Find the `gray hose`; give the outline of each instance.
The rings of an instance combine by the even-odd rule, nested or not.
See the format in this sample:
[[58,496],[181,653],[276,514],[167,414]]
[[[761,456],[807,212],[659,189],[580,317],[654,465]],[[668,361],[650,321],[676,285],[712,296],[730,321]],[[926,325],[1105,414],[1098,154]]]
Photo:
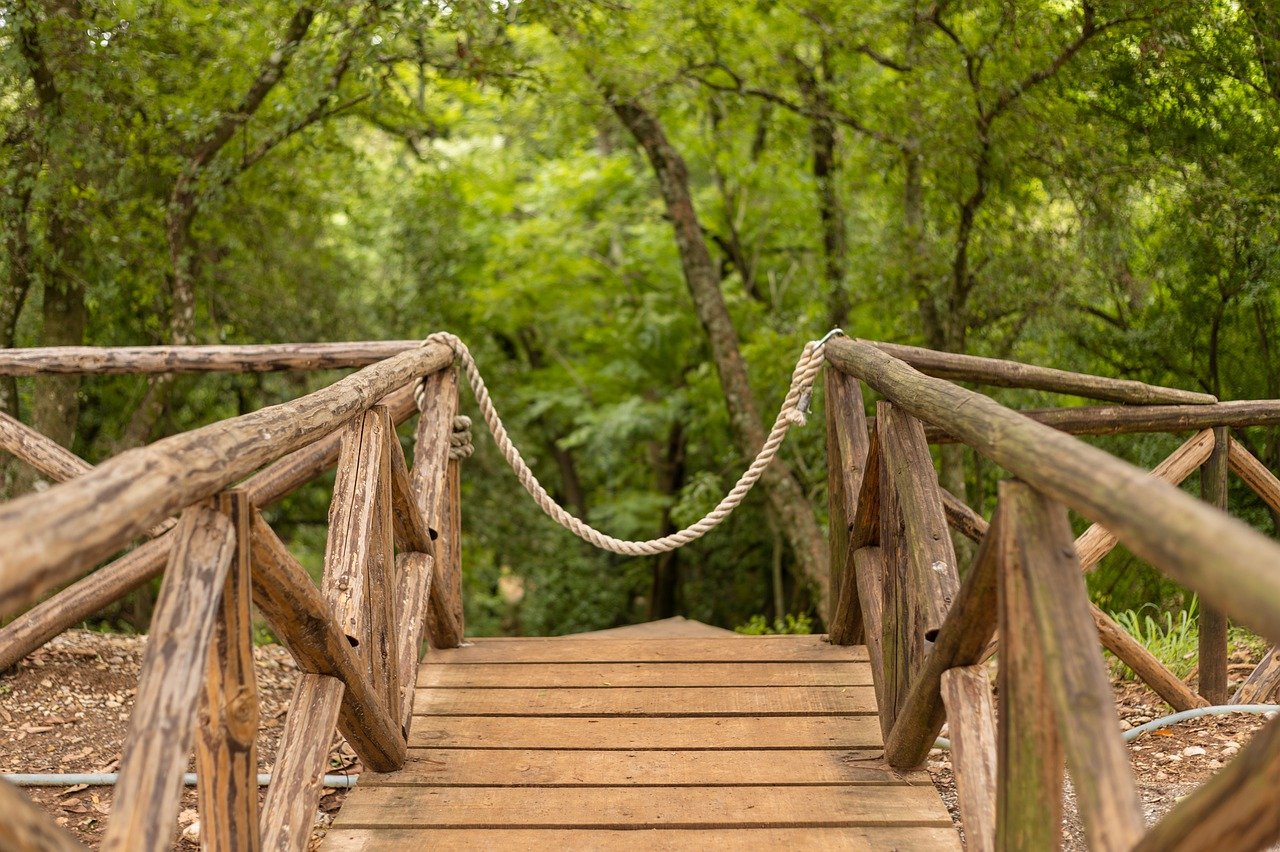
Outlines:
[[[1151,731],[1171,726],[1180,722],[1209,715],[1227,715],[1235,713],[1243,713],[1262,714],[1280,712],[1280,705],[1272,704],[1247,705],[1241,704],[1232,705],[1228,704],[1195,708],[1165,716],[1123,732],[1122,737],[1124,742],[1131,742],[1142,735]],[[951,744],[949,739],[940,737],[935,742],[935,748],[950,749]]]
[[[0,775],[0,779],[21,787],[56,786],[110,786],[118,782],[119,773],[19,773]],[[329,788],[347,788],[356,786],[359,775],[345,775],[327,774],[323,776],[322,785]],[[188,786],[195,786],[197,781],[195,773],[185,773],[184,784]],[[258,784],[262,786],[268,786],[272,775],[264,773],[257,776]]]

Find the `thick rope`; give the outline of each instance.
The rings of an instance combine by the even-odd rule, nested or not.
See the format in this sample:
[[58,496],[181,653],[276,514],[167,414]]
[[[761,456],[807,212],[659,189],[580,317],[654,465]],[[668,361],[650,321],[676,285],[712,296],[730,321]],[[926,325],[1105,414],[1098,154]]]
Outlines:
[[[689,527],[661,538],[644,541],[627,541],[610,536],[590,526],[557,504],[539,482],[511,440],[491,399],[478,367],[467,346],[456,336],[447,332],[437,332],[426,338],[423,345],[440,344],[452,349],[468,379],[478,406],[499,450],[521,483],[540,508],[557,523],[598,548],[625,556],[652,556],[673,550],[698,539],[717,526],[741,504],[775,456],[791,426],[805,424],[814,381],[823,364],[823,349],[827,338],[807,343],[793,372],[789,389],[768,436],[756,457],[727,495],[707,514]],[[424,407],[424,386],[420,381],[416,393],[419,409]]]

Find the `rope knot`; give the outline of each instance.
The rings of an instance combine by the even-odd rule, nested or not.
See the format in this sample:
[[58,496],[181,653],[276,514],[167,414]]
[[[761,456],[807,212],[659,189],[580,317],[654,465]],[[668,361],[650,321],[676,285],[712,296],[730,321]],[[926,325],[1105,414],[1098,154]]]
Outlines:
[[450,460],[465,460],[473,454],[474,448],[470,429],[473,421],[467,416],[460,415],[453,418],[448,456]]

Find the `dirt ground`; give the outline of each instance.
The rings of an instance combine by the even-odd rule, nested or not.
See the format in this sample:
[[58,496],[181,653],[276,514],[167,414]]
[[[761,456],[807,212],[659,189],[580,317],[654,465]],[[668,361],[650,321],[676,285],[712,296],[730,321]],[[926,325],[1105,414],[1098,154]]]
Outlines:
[[[69,630],[0,678],[0,773],[72,772],[89,773],[117,771],[146,638]],[[1239,715],[1201,719],[1145,735],[1128,746],[1148,822],[1155,821],[1239,751],[1265,722],[1264,717]],[[261,771],[270,772],[297,672],[287,651],[273,644],[255,649],[261,716],[258,750]],[[111,810],[112,787],[26,788],[27,794],[84,842],[96,846]],[[1114,688],[1124,730],[1171,712],[1148,688],[1134,682],[1115,682]],[[175,829],[175,849],[196,850],[199,828],[195,790],[187,787]],[[937,749],[929,755],[928,770],[959,825],[953,777],[947,753]],[[315,849],[345,795],[345,790],[331,790],[322,799],[311,846]],[[1066,849],[1084,849],[1082,827],[1068,786],[1064,831]],[[336,735],[328,772],[358,774],[360,763],[342,739]],[[1247,676],[1251,660],[1233,659],[1232,674],[1237,680]]]

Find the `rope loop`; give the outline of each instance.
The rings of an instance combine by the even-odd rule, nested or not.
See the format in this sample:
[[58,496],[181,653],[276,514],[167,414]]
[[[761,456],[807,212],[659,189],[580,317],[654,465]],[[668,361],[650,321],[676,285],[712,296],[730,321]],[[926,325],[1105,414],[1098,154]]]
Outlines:
[[[789,389],[767,438],[756,456],[732,488],[710,512],[689,527],[661,538],[644,541],[631,541],[615,538],[592,527],[557,504],[537,479],[510,438],[492,400],[475,360],[464,341],[449,332],[436,332],[424,339],[423,345],[439,344],[450,348],[471,386],[477,406],[499,450],[521,484],[543,511],[556,522],[585,541],[603,550],[626,556],[653,556],[676,549],[700,538],[724,521],[743,501],[776,455],[789,429],[806,423],[815,379],[822,366],[824,345],[832,336],[844,334],[840,329],[834,329],[821,339],[806,344],[792,374]],[[465,458],[471,455],[470,418],[456,417],[450,442],[450,458]],[[420,411],[424,409],[424,381],[419,382],[414,394]]]

